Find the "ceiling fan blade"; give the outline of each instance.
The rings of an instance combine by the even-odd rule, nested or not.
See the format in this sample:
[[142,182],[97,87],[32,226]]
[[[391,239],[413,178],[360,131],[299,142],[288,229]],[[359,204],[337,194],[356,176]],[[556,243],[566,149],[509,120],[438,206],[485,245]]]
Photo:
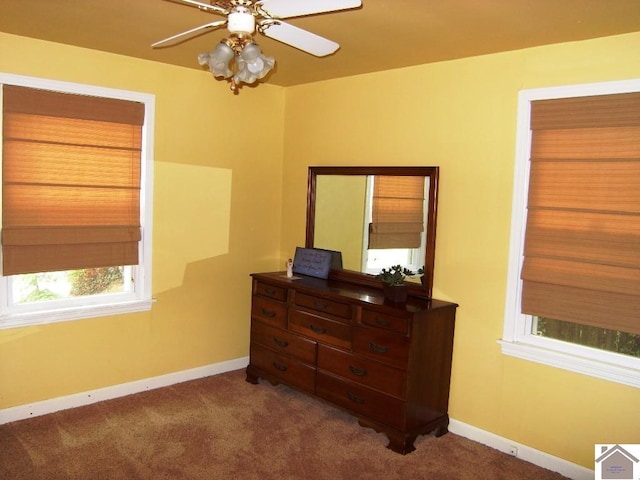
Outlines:
[[321,57],[329,55],[333,53],[339,48],[339,44],[310,32],[281,21],[277,21],[263,26],[261,30],[265,36],[289,45],[316,56]]
[[189,4],[197,7],[208,12],[212,12],[217,13],[225,16],[228,12],[228,10],[218,5],[205,3],[195,0],[180,0],[181,2]]
[[299,0],[263,0],[261,3],[261,8],[274,18],[287,18],[341,10],[356,8],[362,5],[361,0],[307,0],[303,1]]
[[166,45],[173,42],[181,38],[195,33],[201,31],[211,29],[215,29],[220,27],[226,25],[227,20],[220,20],[196,27],[191,29],[169,37],[159,41],[152,44],[151,47],[154,48],[161,46],[170,46]]

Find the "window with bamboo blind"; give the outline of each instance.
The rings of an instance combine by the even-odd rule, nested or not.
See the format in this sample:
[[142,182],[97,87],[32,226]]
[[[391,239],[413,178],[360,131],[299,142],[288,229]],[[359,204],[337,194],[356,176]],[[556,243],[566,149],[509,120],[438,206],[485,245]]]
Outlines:
[[510,287],[507,300],[503,352],[640,387],[640,227],[640,80],[574,87],[562,87],[521,92],[510,272]]
[[640,93],[619,94],[537,101],[531,105],[531,127],[532,131],[529,194],[524,257],[522,305],[523,313],[615,330],[640,334]]
[[[150,263],[150,243],[143,241],[143,232],[150,210],[142,206],[150,200],[150,153],[147,146],[150,142],[154,99],[151,95],[22,77],[0,76],[2,92],[2,281],[9,293],[9,298],[2,298],[2,317],[11,318],[15,301],[9,292],[15,284],[8,279],[53,272],[108,268],[127,268],[125,283],[134,285],[115,301],[150,303],[150,282],[145,273]],[[23,311],[29,310],[27,305],[18,305]]]
[[18,86],[6,85],[3,90],[2,239],[3,275],[7,275],[86,268],[137,264],[140,235],[140,173],[142,130],[144,119],[144,105],[136,102],[43,90]]

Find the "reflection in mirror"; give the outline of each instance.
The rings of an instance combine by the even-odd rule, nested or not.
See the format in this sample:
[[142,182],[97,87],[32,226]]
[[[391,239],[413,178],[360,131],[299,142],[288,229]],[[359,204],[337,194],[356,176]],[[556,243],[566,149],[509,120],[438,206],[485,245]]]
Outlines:
[[322,175],[317,178],[316,191],[316,206],[314,248],[323,248],[342,252],[343,268],[350,270],[360,271],[362,266],[362,245],[363,231],[365,224],[365,213],[367,182],[365,176]]
[[320,248],[342,252],[344,271],[340,276],[347,275],[350,279],[368,283],[381,269],[399,264],[415,271],[424,266],[425,278],[415,277],[406,279],[417,283],[416,287],[430,296],[432,287],[438,171],[438,167],[310,167],[307,218],[307,247]]

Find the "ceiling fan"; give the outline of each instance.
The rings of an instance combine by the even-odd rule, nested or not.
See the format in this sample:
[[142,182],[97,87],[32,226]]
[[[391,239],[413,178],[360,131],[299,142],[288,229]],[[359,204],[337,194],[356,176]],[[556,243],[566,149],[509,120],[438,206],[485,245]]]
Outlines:
[[[214,77],[230,79],[232,91],[236,92],[238,84],[244,83],[250,84],[266,76],[275,64],[275,59],[263,55],[252,37],[256,31],[263,35],[319,57],[331,55],[340,47],[337,43],[283,21],[282,19],[356,8],[362,5],[360,0],[212,0],[209,4],[196,0],[178,0],[184,4],[196,7],[207,12],[226,17],[224,20],[213,21],[166,38],[152,44],[153,48],[170,46],[203,32],[214,30],[226,26],[230,36],[222,40],[212,52],[199,54],[198,58],[200,65],[208,65]],[[235,59],[235,73],[232,69],[231,61]]]

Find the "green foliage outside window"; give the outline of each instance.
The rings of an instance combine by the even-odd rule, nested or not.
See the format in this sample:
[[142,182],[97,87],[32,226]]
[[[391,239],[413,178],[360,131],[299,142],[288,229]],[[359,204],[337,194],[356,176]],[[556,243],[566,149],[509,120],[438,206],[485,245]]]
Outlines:
[[51,281],[51,274],[42,273],[40,274],[27,274],[23,276],[25,279],[28,286],[28,294],[20,301],[25,303],[57,299],[60,295],[47,288],[46,285],[47,281]]
[[17,298],[17,303],[29,303],[76,297],[122,292],[124,287],[124,267],[103,267],[59,272],[49,272],[19,275],[15,277],[16,289],[19,294]]
[[93,268],[71,271],[69,277],[72,287],[70,294],[72,296],[81,296],[92,295],[111,292],[120,290],[123,282],[123,267],[103,267],[101,268]]
[[541,336],[552,338],[572,343],[636,357],[640,357],[640,335],[624,332],[577,324],[570,322],[540,317],[537,317],[536,333]]

